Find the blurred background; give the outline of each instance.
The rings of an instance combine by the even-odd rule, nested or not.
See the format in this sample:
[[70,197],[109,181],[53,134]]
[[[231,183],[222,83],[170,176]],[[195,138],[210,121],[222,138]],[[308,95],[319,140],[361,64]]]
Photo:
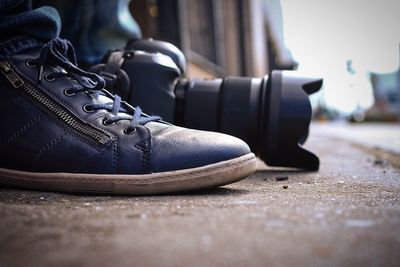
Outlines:
[[141,28],[143,37],[150,37],[171,42],[183,50],[189,61],[189,77],[218,77],[230,75],[251,76],[261,77],[274,69],[298,70],[316,76],[322,76],[324,80],[323,90],[312,98],[315,120],[346,120],[354,122],[373,121],[400,122],[400,73],[399,69],[400,55],[400,2],[388,0],[378,1],[368,1],[354,0],[348,1],[286,0],[141,0],[130,1],[129,6],[133,16]]
[[63,21],[62,36],[71,40],[80,54],[94,56],[86,61],[90,64],[95,64],[109,47],[123,47],[129,38],[152,38],[171,42],[184,51],[189,63],[188,70],[188,77],[221,77],[230,75],[262,77],[275,69],[298,70],[308,75],[324,77],[324,87],[318,94],[311,96],[315,120],[333,120],[357,122],[370,121],[400,122],[400,72],[399,68],[400,56],[400,0],[352,0],[346,1],[324,0],[181,0],[116,0],[112,1],[96,0],[71,1],[67,0],[34,0],[34,5],[52,5],[58,9]]

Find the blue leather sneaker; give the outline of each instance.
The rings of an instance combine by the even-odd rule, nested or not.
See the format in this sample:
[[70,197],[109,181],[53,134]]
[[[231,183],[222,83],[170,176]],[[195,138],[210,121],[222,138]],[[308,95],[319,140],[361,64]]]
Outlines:
[[192,190],[228,184],[242,179],[255,171],[256,164],[255,157],[244,142],[234,137],[217,133],[186,129],[165,123],[159,117],[144,115],[139,108],[133,108],[118,97],[104,90],[104,80],[95,74],[77,68],[74,50],[67,40],[55,39],[40,47],[31,49],[12,55],[9,59],[0,61],[0,184],[29,188],[50,190],[96,192],[122,194],[153,194]]

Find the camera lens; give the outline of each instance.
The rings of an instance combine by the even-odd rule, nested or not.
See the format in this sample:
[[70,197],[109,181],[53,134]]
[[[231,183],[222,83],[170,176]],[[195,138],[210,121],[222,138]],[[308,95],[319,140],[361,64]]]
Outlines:
[[[165,121],[190,128],[221,132],[235,136],[247,142],[252,151],[270,166],[291,167],[312,170],[317,170],[319,166],[319,158],[312,153],[304,149],[301,145],[306,141],[311,117],[311,107],[308,95],[318,91],[322,85],[322,79],[303,76],[293,71],[274,71],[268,76],[262,78],[242,77],[229,77],[221,79],[181,79],[184,65],[184,56],[162,42],[148,41],[140,45],[143,50],[171,52],[176,57],[164,55],[160,53],[150,53],[139,51],[128,51],[129,57],[117,50],[105,57],[102,63],[92,67],[92,70],[101,75],[107,80],[107,89],[113,92],[122,92],[124,99],[134,106],[138,105],[151,114],[161,115]],[[117,80],[123,78],[123,83]]]
[[322,85],[322,79],[310,78],[297,75],[293,72],[287,71],[273,71],[270,75],[263,78],[235,77],[230,77],[222,79],[200,80],[180,80],[175,89],[176,96],[175,123],[186,127],[221,132],[235,136],[247,142],[252,151],[269,165],[274,166],[281,166],[317,170],[319,166],[319,160],[315,155],[299,146],[306,141],[311,117],[311,105],[307,95],[318,91]]
[[175,123],[186,127],[198,129],[223,132],[228,134],[233,135],[246,141],[253,151],[256,151],[259,128],[260,110],[262,87],[263,79],[250,78],[244,77],[229,77],[224,79],[200,80],[181,80],[178,84],[175,91],[177,99]]

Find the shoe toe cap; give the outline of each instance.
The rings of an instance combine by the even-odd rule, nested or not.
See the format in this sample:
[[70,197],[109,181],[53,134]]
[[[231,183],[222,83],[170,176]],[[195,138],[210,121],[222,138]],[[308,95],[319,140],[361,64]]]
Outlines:
[[159,172],[186,169],[199,167],[223,161],[229,160],[243,156],[251,152],[247,144],[238,138],[224,134],[212,132],[193,130],[173,126],[171,127],[164,127],[153,132],[152,145],[152,172]]

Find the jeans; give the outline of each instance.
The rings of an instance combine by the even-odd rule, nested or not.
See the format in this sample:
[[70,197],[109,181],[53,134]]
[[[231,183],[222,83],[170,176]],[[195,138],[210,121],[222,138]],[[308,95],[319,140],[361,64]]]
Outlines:
[[51,7],[43,7],[33,10],[31,8],[30,1],[26,0],[0,0],[0,59],[6,58],[10,55],[26,49],[41,45],[43,43],[55,38],[59,35],[61,27],[61,22],[57,11]]
[[[115,1],[103,0],[81,0],[77,1],[65,0],[37,0],[32,3],[39,8],[31,10],[31,1],[27,0],[0,0],[0,58],[4,58],[10,54],[35,45],[39,42],[46,42],[59,36],[70,40],[76,49],[78,60],[81,65],[89,66],[99,62],[107,50],[124,46],[127,40],[141,37],[141,33],[138,26],[131,16],[128,9],[128,0],[119,0]],[[61,28],[61,22],[59,14],[55,8],[60,11],[62,20],[65,27]],[[52,5],[56,8],[46,6],[38,7],[43,4]]]
[[0,0],[0,40],[3,41],[16,37],[26,35],[40,40],[45,42],[57,37],[59,35],[61,28],[61,22],[58,13],[54,8],[45,6],[34,10],[30,9],[29,1],[25,0]]

